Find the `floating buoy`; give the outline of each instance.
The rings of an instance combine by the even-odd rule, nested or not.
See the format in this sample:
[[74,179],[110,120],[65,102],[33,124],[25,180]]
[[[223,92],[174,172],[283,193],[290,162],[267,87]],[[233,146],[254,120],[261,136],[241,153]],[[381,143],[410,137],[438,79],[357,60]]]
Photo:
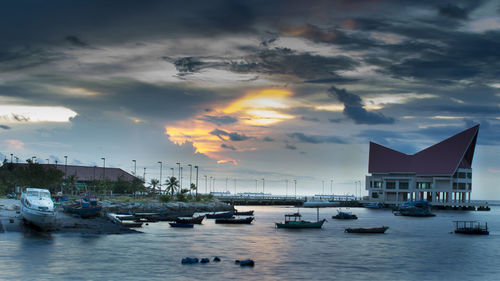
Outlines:
[[199,261],[199,259],[195,257],[194,258],[190,257],[185,257],[187,258],[183,258],[181,262],[183,264],[191,264],[198,263]]
[[214,257],[213,261],[215,262],[219,262],[222,260],[220,258],[216,256],[217,257]]
[[200,262],[201,263],[208,263],[211,261],[207,258],[202,258]]

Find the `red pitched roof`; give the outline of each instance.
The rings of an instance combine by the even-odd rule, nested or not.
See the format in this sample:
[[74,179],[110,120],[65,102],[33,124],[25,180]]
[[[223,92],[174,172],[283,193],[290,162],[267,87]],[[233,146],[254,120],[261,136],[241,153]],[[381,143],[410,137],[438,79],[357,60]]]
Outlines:
[[458,168],[471,168],[479,128],[479,124],[453,136],[421,151],[412,155],[408,155],[391,149],[370,141],[369,162],[369,173],[415,173],[418,175],[453,175]]

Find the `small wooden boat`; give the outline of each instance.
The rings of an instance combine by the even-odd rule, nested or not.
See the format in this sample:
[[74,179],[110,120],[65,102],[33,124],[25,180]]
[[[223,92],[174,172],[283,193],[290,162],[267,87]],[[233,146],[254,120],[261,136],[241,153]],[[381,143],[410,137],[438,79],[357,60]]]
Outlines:
[[300,213],[294,213],[292,214],[285,214],[285,222],[281,223],[275,223],[276,227],[279,228],[289,228],[293,229],[310,228],[321,228],[324,223],[326,220],[325,219],[316,221],[316,222],[305,221],[300,218],[302,217]]
[[254,210],[246,211],[241,212],[236,210],[234,213],[235,216],[253,216],[254,212]]
[[201,224],[203,220],[205,217],[205,215],[201,215],[201,216],[189,218],[179,217],[176,218],[175,222],[179,223],[196,224]]
[[65,212],[78,215],[83,218],[87,218],[99,216],[102,206],[98,205],[97,195],[94,193],[89,193],[80,195],[80,201],[67,202],[63,205],[63,209]]
[[254,219],[254,217],[249,217],[241,219],[236,218],[232,217],[234,218],[224,218],[216,219],[215,222],[217,224],[251,224]]
[[211,214],[206,214],[206,218],[209,219],[227,218],[229,218],[233,217],[234,213],[235,212],[230,211],[229,212],[215,213],[215,212]]
[[380,227],[370,228],[347,228],[346,227],[345,232],[350,233],[381,233],[379,234],[385,233],[385,231],[390,227],[384,226]]
[[334,216],[331,217],[334,219],[342,219],[347,220],[354,219],[358,219],[358,217],[350,212],[346,212],[338,210],[338,214]]
[[169,223],[171,227],[186,228],[193,228],[194,226],[193,224],[185,223],[169,222],[171,223]]
[[482,224],[477,221],[454,221],[456,224],[456,228],[454,232],[458,234],[482,235],[489,235],[489,233],[487,223],[485,223],[484,227]]

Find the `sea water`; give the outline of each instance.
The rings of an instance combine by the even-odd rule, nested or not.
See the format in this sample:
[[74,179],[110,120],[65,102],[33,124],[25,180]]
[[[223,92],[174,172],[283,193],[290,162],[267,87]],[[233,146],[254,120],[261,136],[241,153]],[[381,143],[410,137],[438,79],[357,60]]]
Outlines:
[[[202,225],[195,225],[193,229],[171,228],[167,222],[152,223],[139,229],[143,234],[101,235],[21,233],[6,232],[0,234],[0,280],[460,280],[500,280],[500,207],[492,207],[491,212],[465,211],[435,211],[436,217],[421,218],[394,216],[389,209],[377,209],[351,208],[359,220],[335,220],[330,217],[336,214],[337,208],[321,208],[319,216],[328,220],[321,229],[292,230],[275,228],[274,222],[283,221],[285,213],[297,212],[297,208],[283,207],[240,206],[239,211],[255,209],[255,220],[252,225],[221,225],[205,219]],[[490,236],[472,236],[453,234],[455,220],[476,220],[488,222]],[[375,227],[384,225],[390,227],[385,234],[351,234],[343,232],[346,227]],[[211,258],[208,264],[181,265],[181,259],[185,257]],[[316,209],[300,208],[300,212],[305,220],[316,220]],[[233,261],[249,258],[255,261],[255,267],[241,267]],[[216,263],[212,261],[215,256],[221,257],[221,262]]]

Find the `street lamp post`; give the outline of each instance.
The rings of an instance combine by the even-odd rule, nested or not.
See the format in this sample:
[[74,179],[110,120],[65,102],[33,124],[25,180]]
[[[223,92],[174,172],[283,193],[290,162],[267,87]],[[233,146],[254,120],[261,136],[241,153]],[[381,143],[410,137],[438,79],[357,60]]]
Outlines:
[[205,179],[205,194],[208,194],[207,185],[207,175],[204,175]]
[[10,163],[13,163],[13,153],[10,153],[11,159]]
[[134,176],[138,176],[136,174],[136,160],[132,160],[133,163],[134,161]]
[[144,167],[143,178],[143,182],[145,183],[146,182],[145,179],[146,171],[146,167]]
[[64,156],[65,160],[65,178],[67,178],[67,157],[69,156]]
[[192,177],[192,164],[188,164],[188,165],[190,168],[189,184],[189,189],[191,189]]
[[194,166],[196,170],[196,197],[198,194],[198,171],[199,167],[198,166]]
[[212,176],[210,176],[210,194],[212,191]]
[[265,194],[265,180],[266,179],[262,178],[263,184],[263,197]]
[[257,195],[258,191],[258,186],[257,188],[258,184],[258,180],[256,178],[255,181],[255,191]]
[[49,164],[49,159],[45,159],[47,160],[47,164]]
[[213,177],[213,191],[216,192],[215,183],[215,177]]
[[298,180],[294,179],[295,189],[295,198],[297,198],[297,181]]
[[178,166],[179,174],[179,176],[178,180],[180,181],[181,173],[180,162],[179,162],[175,164],[179,165]]
[[285,180],[286,184],[286,193],[285,197],[287,198],[288,190],[288,179]]
[[14,157],[16,160],[17,165],[19,162],[19,158],[18,157]]
[[32,163],[35,163],[35,159],[38,157],[34,156],[32,158]]
[[183,187],[182,183],[183,177],[183,167],[180,167],[180,190],[182,190],[182,185]]
[[160,172],[159,187],[159,194],[161,195],[162,179],[162,162],[160,161],[157,162],[160,164]]

